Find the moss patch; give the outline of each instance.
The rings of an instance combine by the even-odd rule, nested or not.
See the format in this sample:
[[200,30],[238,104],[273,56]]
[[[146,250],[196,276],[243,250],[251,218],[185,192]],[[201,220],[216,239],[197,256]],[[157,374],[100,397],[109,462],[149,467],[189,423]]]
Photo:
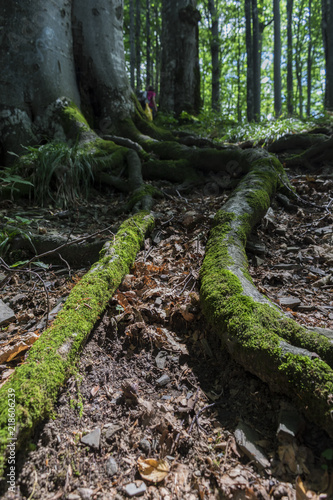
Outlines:
[[57,398],[58,392],[78,359],[78,354],[85,340],[116,289],[119,285],[123,276],[128,272],[145,237],[146,233],[153,228],[153,218],[147,213],[141,213],[124,222],[120,227],[113,242],[106,244],[103,248],[100,259],[72,290],[63,308],[52,325],[44,332],[39,340],[32,346],[26,363],[17,368],[14,374],[0,389],[0,449],[1,471],[5,464],[6,447],[10,439],[8,431],[8,394],[15,393],[16,429],[17,436],[16,449],[21,448],[31,435],[36,425],[49,415]]
[[[200,272],[201,282],[200,293],[203,311],[210,323],[214,326],[232,356],[247,369],[269,383],[272,388],[288,395],[306,415],[333,435],[333,423],[331,416],[333,393],[333,347],[326,337],[307,331],[292,320],[287,318],[260,295],[249,280],[245,250],[246,239],[254,224],[258,222],[269,206],[272,195],[279,186],[279,179],[276,166],[271,164],[269,156],[255,161],[249,172],[221,210],[216,215],[207,245],[205,258]],[[283,342],[288,342],[295,353],[286,353]],[[311,352],[316,352],[321,358],[312,359]],[[306,350],[297,352],[298,347]]]

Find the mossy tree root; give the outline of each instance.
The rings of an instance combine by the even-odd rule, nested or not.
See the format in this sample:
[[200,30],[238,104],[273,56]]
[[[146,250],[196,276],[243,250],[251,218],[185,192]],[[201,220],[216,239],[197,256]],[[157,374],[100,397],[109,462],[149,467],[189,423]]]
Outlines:
[[208,320],[215,328],[232,357],[244,367],[267,383],[273,390],[286,394],[307,417],[322,427],[333,437],[333,369],[333,346],[326,337],[309,332],[287,317],[265,297],[258,292],[248,273],[245,249],[246,240],[254,225],[259,222],[269,207],[272,196],[279,187],[283,168],[274,157],[264,156],[252,162],[250,171],[241,181],[227,202],[216,215],[206,248],[206,254],[201,270],[201,288],[200,292],[203,310]]
[[303,151],[313,146],[316,146],[323,143],[328,139],[327,135],[321,134],[315,134],[308,133],[304,134],[294,134],[286,135],[273,142],[268,148],[268,151],[272,153],[280,153],[286,151],[299,150]]
[[[153,229],[154,219],[150,214],[142,212],[122,223],[113,240],[105,244],[98,260],[76,286],[72,290],[63,309],[52,324],[42,335],[32,347],[25,363],[17,368],[14,373],[0,389],[0,468],[2,472],[6,461],[7,444],[14,442],[10,438],[15,437],[16,450],[24,447],[37,425],[50,415],[59,391],[69,374],[74,370],[78,355],[87,337],[105,308],[109,300],[134,261],[137,253],[144,241],[145,235]],[[8,395],[15,394],[15,411],[16,429],[8,427]]]
[[287,167],[300,166],[310,166],[314,163],[317,164],[321,163],[325,161],[331,161],[333,158],[333,135],[327,139],[327,136],[320,136],[326,138],[325,140],[318,140],[310,147],[304,151],[300,154],[291,156],[283,161]]

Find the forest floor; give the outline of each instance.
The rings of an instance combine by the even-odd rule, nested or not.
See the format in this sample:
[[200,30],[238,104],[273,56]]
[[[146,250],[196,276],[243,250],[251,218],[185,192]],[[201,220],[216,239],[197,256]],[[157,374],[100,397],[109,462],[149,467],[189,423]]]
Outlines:
[[[209,196],[204,188],[182,196],[170,186],[165,189],[166,197],[154,208],[157,222],[155,230],[138,255],[130,275],[126,276],[89,338],[81,355],[77,373],[70,378],[59,396],[54,417],[39,428],[28,454],[20,458],[16,493],[0,490],[4,499],[45,499],[91,500],[136,498],[151,499],[282,499],[333,498],[333,442],[325,433],[299,415],[286,398],[269,390],[268,386],[239,366],[220,348],[220,344],[201,313],[199,297],[199,272],[212,219],[227,198],[228,192],[217,191]],[[333,329],[333,218],[329,211],[301,203],[286,210],[277,197],[268,213],[249,240],[247,248],[251,275],[259,290],[300,323],[307,326]],[[24,361],[29,342],[21,342],[28,334],[39,337],[38,325],[45,313],[48,298],[50,309],[64,301],[71,288],[87,269],[84,263],[76,270],[63,263],[40,271],[43,280],[15,272],[1,289],[1,298],[15,311],[15,320],[0,332],[0,356],[2,383],[9,377],[17,364]],[[12,217],[19,214],[34,220],[43,233],[56,229],[64,234],[74,229],[77,237],[114,223],[114,206],[107,197],[96,200],[58,218],[55,212],[10,204],[0,207],[3,216]],[[333,180],[319,171],[305,175],[293,173],[290,177],[300,196],[317,205],[326,205]],[[294,431],[283,430],[285,413],[292,414]]]

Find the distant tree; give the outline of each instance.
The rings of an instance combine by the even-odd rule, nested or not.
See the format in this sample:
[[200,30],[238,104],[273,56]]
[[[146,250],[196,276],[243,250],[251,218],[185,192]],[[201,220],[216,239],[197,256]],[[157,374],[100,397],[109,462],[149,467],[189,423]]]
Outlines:
[[252,10],[253,32],[253,73],[253,100],[254,120],[258,122],[260,121],[261,109],[261,87],[260,83],[261,65],[260,40],[260,31],[259,24],[258,7],[257,0],[252,0]]
[[280,24],[280,0],[273,0],[274,31],[274,108],[276,119],[280,116],[282,111],[281,90],[281,31]]
[[162,49],[161,64],[160,103],[161,109],[178,114],[183,110],[193,113],[198,113],[200,109],[200,78],[198,44],[198,22],[201,16],[196,7],[196,1],[178,0],[162,0],[162,32],[161,45]]
[[292,24],[293,4],[293,0],[287,0],[287,111],[289,115],[293,115],[293,41]]
[[261,92],[260,77],[261,70],[260,69],[261,58],[260,51],[260,30],[259,21],[257,0],[245,0],[246,39],[247,61],[247,113],[248,121],[260,121]]
[[312,32],[312,0],[308,0],[308,37],[307,60],[307,105],[306,110],[307,116],[310,116],[311,106],[311,98],[312,76],[312,61],[313,55]]
[[245,0],[245,11],[246,33],[246,41],[247,63],[247,118],[249,122],[254,121],[254,93],[253,70],[253,51],[252,28],[252,18],[251,14],[252,0]]
[[208,0],[208,10],[210,15],[211,25],[210,24],[211,38],[210,45],[212,64],[212,88],[211,97],[212,109],[216,111],[220,111],[220,49],[219,18],[215,0]]
[[151,52],[152,52],[151,37],[151,15],[150,0],[146,0],[146,48],[147,52],[146,57],[146,66],[147,70],[146,81],[146,86],[148,89],[148,87],[152,82],[153,72]]
[[332,111],[333,109],[333,9],[332,0],[322,0],[322,29],[324,50],[325,54],[326,76],[325,99],[325,109]]
[[141,51],[142,53],[141,44],[141,0],[136,0],[136,7],[135,30],[135,36],[136,58],[136,85],[137,89],[141,89]]

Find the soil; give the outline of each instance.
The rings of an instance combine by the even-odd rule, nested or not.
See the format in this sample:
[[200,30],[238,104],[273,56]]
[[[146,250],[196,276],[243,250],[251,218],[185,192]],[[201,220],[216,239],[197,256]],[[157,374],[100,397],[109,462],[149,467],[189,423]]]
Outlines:
[[[124,499],[138,496],[144,499],[280,499],[333,498],[333,442],[325,433],[299,415],[284,396],[271,392],[268,386],[236,364],[220,346],[220,342],[201,314],[199,296],[199,271],[212,218],[229,194],[216,187],[214,195],[210,197],[204,188],[182,196],[170,187],[165,189],[166,198],[155,207],[157,227],[138,256],[130,274],[126,276],[89,338],[81,356],[77,371],[62,389],[53,416],[36,433],[28,453],[19,456],[15,493],[7,491],[3,482],[2,499],[57,499],[80,500]],[[330,204],[329,189],[332,178],[318,172],[310,175],[293,174],[292,179],[299,195],[322,208],[298,201],[294,207],[285,208],[277,198],[272,205],[272,209],[251,236],[248,246],[250,272],[258,288],[300,323],[312,327],[333,328],[332,275],[332,214],[324,207]],[[19,273],[11,274],[2,291],[2,299],[14,309],[17,319],[1,332],[1,348],[30,331],[41,333],[37,326],[45,312],[48,299],[50,310],[60,299],[64,299],[86,268],[71,269],[63,263],[41,271],[40,279]],[[78,235],[115,223],[113,207],[106,198],[81,206],[81,215],[74,222]],[[3,382],[18,363],[23,363],[27,348],[2,366]],[[281,432],[281,414],[293,413],[294,432]],[[60,223],[46,210],[41,215],[46,232]],[[3,208],[9,216],[28,211],[27,207],[9,206]],[[242,445],[238,436],[244,428],[248,441]],[[61,230],[65,233],[70,230],[70,219]],[[49,282],[47,299],[44,284]]]

